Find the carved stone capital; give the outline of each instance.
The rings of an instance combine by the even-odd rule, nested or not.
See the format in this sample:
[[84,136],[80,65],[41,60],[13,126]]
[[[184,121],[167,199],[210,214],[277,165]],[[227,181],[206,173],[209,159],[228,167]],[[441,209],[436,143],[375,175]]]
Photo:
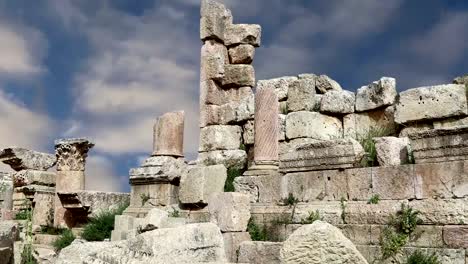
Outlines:
[[57,161],[57,171],[84,171],[85,167],[85,163],[88,151],[95,145],[88,140],[81,138],[76,139],[60,139],[55,141],[55,146]]

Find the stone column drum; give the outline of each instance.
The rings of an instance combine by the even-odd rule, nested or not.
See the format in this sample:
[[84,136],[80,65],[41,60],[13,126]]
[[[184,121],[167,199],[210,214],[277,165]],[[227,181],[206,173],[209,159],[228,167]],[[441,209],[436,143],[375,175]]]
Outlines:
[[154,135],[153,156],[166,156],[183,157],[183,147],[184,125],[184,111],[173,112],[167,113],[159,117],[154,127]]
[[[95,145],[88,140],[81,138],[76,139],[60,139],[55,141],[55,147],[57,159],[56,193],[63,192],[77,191],[84,190],[85,186],[85,163],[88,151]],[[61,227],[69,227],[72,220],[67,218],[66,209],[62,207],[62,205],[57,194],[55,195],[55,201],[54,226]]]
[[255,111],[254,128],[255,132],[254,139],[254,165],[278,165],[278,135],[279,123],[278,125],[279,105],[277,96],[273,88],[266,87],[257,90],[255,97]]

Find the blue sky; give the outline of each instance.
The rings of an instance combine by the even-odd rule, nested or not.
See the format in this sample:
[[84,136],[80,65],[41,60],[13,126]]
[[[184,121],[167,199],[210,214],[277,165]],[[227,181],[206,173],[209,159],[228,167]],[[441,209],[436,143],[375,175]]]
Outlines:
[[[198,144],[198,128],[199,60],[201,43],[199,39],[199,0],[123,0],[107,1],[73,0],[13,1],[0,0],[0,115],[0,148],[15,145],[53,153],[54,138],[82,136],[91,138],[97,145],[90,153],[87,166],[87,184],[89,189],[112,191],[128,191],[128,169],[135,166],[152,151],[152,126],[156,117],[168,111],[186,110],[185,146],[187,157],[194,159]],[[262,27],[262,47],[257,49],[254,64],[258,80],[302,73],[327,74],[339,82],[345,89],[354,90],[384,76],[396,77],[398,90],[427,85],[449,83],[454,77],[468,73],[468,1],[410,0],[319,0],[223,0],[233,12],[235,23],[259,23]]]

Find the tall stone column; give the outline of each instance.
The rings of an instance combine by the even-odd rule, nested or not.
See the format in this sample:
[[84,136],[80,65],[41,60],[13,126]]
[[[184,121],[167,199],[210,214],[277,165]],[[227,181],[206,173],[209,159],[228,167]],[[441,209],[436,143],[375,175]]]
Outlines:
[[158,118],[156,123],[154,127],[154,133],[153,156],[166,156],[183,157],[183,148],[184,126],[184,111],[179,111],[175,112],[166,113]]
[[60,139],[55,141],[55,147],[57,159],[56,193],[55,200],[54,226],[61,227],[67,227],[72,226],[73,220],[62,205],[57,194],[57,193],[84,190],[85,186],[85,163],[88,151],[95,145],[88,140],[81,138],[75,139]]
[[255,97],[255,107],[254,128],[255,132],[254,137],[254,164],[258,166],[261,165],[269,165],[278,166],[278,133],[279,125],[278,121],[279,109],[279,104],[277,96],[273,88],[269,87],[257,89]]

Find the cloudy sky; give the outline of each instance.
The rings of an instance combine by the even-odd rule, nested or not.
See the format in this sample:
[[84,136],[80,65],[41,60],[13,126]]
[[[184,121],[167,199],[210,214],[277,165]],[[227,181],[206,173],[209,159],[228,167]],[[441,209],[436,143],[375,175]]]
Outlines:
[[[15,145],[53,153],[53,139],[64,137],[88,137],[97,144],[89,156],[87,166],[87,184],[89,189],[112,191],[128,191],[128,169],[135,166],[152,151],[152,126],[156,117],[168,111],[186,110],[185,149],[187,157],[195,159],[198,142],[199,57],[201,44],[199,40],[199,0],[115,0],[111,1],[75,0],[0,0],[0,148]],[[433,84],[450,83],[453,78],[468,72],[468,0],[407,0],[223,0],[233,11],[235,23],[258,23],[263,27],[262,46],[257,51],[254,63],[258,80],[302,73],[327,74],[339,82],[345,89],[354,90],[382,76],[396,77],[398,90]]]

